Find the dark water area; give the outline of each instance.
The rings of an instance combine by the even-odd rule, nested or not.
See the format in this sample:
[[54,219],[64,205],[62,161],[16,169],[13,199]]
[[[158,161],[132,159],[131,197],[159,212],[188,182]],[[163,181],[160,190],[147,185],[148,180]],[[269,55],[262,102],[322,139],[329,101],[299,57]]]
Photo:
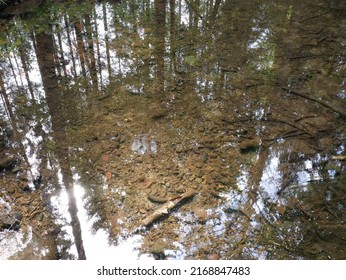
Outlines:
[[346,259],[346,151],[346,5],[344,1],[187,0],[175,1],[72,1],[24,0],[15,5],[12,0],[0,2],[0,259],[86,259],[116,257],[129,260],[147,259]]

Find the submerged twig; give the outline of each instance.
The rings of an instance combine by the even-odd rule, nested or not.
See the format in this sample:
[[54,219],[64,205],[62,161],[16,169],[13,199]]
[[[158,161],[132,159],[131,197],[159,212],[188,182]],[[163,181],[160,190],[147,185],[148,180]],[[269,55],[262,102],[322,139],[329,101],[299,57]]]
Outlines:
[[298,96],[306,99],[317,103],[327,108],[340,115],[344,118],[346,118],[346,112],[344,112],[338,109],[339,108],[334,108],[334,107],[316,98],[310,96],[306,96],[306,95],[292,90],[284,87],[282,87],[283,90],[290,94]]
[[141,226],[147,227],[163,216],[168,214],[170,210],[171,210],[183,201],[192,197],[197,194],[195,190],[190,190],[179,196],[175,197],[164,204],[159,208],[154,211],[153,213],[148,216],[141,222]]
[[338,160],[342,161],[346,160],[346,156],[340,155],[335,155],[337,156],[332,156],[331,159],[334,160]]

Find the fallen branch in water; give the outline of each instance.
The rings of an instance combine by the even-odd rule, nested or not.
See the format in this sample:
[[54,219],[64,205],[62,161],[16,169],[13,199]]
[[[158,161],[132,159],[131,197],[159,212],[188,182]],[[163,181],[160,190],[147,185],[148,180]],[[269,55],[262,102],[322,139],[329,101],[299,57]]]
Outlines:
[[148,216],[141,222],[141,226],[147,227],[163,216],[168,214],[170,210],[171,210],[175,207],[180,203],[188,199],[193,197],[197,192],[194,190],[190,190],[179,196],[173,198],[154,211],[153,213]]
[[316,98],[310,96],[306,96],[306,95],[289,89],[284,87],[282,87],[283,90],[290,94],[298,96],[306,99],[317,103],[337,113],[344,118],[346,118],[346,112],[344,112]]
[[331,158],[334,160],[338,160],[342,161],[346,160],[346,156],[338,155],[340,156],[332,156]]

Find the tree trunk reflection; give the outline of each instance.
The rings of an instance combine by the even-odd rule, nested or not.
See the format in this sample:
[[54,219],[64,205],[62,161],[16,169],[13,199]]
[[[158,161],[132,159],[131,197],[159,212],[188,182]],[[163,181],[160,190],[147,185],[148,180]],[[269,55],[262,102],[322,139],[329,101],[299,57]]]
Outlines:
[[78,211],[74,194],[73,181],[69,157],[69,151],[68,140],[65,131],[65,120],[64,120],[62,104],[63,100],[63,93],[59,84],[55,73],[56,69],[55,53],[53,41],[53,37],[49,34],[45,33],[41,33],[36,36],[36,53],[39,67],[41,73],[43,86],[45,90],[47,104],[50,113],[53,133],[55,141],[60,145],[55,152],[59,162],[63,179],[63,183],[66,189],[68,197],[68,208],[71,218],[71,224],[79,259],[86,259],[83,243],[80,224],[77,214]]

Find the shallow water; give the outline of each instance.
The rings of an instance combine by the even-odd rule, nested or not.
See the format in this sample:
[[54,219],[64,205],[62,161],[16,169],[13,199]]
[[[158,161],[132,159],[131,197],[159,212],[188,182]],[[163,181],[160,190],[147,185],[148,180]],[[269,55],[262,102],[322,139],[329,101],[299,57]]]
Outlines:
[[[17,9],[15,13],[1,9],[0,42],[0,125],[1,182],[0,187],[0,255],[2,259],[92,259],[99,256],[132,259],[340,259],[346,258],[345,119],[345,24],[346,6],[340,1],[240,1],[160,1],[120,1],[51,3],[38,1],[29,11]],[[192,191],[196,194],[180,202],[180,198]],[[165,209],[167,213],[155,216],[159,209]]]

